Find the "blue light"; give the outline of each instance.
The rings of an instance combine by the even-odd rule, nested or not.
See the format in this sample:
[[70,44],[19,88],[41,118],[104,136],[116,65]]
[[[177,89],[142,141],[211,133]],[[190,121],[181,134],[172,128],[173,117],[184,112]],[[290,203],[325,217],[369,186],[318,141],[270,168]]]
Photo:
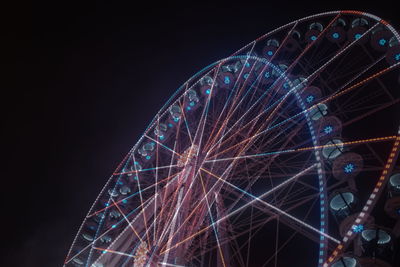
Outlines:
[[193,101],[189,103],[190,106],[194,106],[195,104]]
[[318,38],[314,35],[313,35],[309,38],[313,41],[314,41]]
[[[265,78],[269,78],[270,76],[270,72],[265,72],[264,76]],[[400,55],[400,54],[399,53],[399,55]]]
[[379,40],[379,45],[384,46],[385,45],[387,41],[383,38]]
[[225,84],[229,84],[230,82],[230,77],[229,76],[225,76],[224,78],[224,82]]
[[315,97],[313,95],[308,95],[310,96],[307,96],[306,100],[309,104],[310,103],[314,100]]
[[332,36],[334,39],[338,39],[339,38],[339,34],[336,32],[332,34]]
[[126,204],[128,202],[125,198],[123,201],[122,199],[122,203]]
[[164,139],[164,136],[160,136],[159,139],[162,140]]
[[210,94],[211,90],[210,92],[210,89],[208,89],[204,92],[206,92],[206,94]]
[[146,159],[149,160],[151,158],[148,154],[148,156],[146,156]]
[[173,126],[170,122],[168,125],[169,127],[173,127]]
[[362,232],[364,230],[364,226],[361,224],[357,224],[359,225],[354,225],[352,226],[353,232],[358,233]]
[[248,62],[246,62],[245,66],[248,67],[250,67],[250,63]]
[[272,56],[273,55],[273,51],[269,50],[267,53],[268,56]]
[[188,105],[187,110],[190,110],[192,108],[189,106]]
[[174,118],[173,120],[176,122],[180,121],[179,120],[179,118]]
[[357,33],[357,35],[356,33],[354,37],[357,41],[361,36],[361,34]]
[[394,57],[396,61],[400,61],[400,53],[397,53]]
[[344,166],[344,172],[350,174],[348,173],[352,173],[355,169],[355,165],[352,163],[348,163],[348,164]]
[[105,251],[102,251],[103,254],[107,253],[107,251],[103,250]]
[[116,228],[116,225],[112,225],[112,228]]
[[330,125],[326,126],[324,129],[324,133],[327,134],[331,133],[333,131],[333,127]]
[[247,73],[243,75],[244,79],[247,79],[249,77],[249,73]]

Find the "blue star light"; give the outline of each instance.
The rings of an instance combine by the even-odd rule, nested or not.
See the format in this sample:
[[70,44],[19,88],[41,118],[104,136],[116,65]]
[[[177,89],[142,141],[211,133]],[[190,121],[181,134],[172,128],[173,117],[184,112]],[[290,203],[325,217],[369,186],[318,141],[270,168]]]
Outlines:
[[331,133],[333,131],[333,127],[330,125],[326,126],[324,129],[324,133],[327,134]]
[[338,39],[339,38],[339,34],[336,32],[332,34],[332,36],[334,39]]
[[347,173],[352,173],[354,171],[355,167],[356,166],[352,163],[348,163],[348,164],[344,166],[344,172]]
[[309,104],[310,103],[314,100],[314,96],[313,95],[308,95],[310,96],[307,96],[306,100]]
[[383,38],[379,40],[379,45],[384,46],[385,45],[387,41]]

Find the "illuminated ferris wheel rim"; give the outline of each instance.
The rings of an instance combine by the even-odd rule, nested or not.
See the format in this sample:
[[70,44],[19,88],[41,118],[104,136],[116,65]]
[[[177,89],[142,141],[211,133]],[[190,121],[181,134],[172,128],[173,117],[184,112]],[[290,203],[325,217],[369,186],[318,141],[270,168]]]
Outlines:
[[[186,85],[197,78],[202,75],[207,75],[206,71],[210,72],[213,67],[220,65],[229,60],[233,58],[237,55],[242,51],[254,44],[254,43],[267,38],[276,33],[294,25],[298,23],[303,22],[317,18],[333,15],[344,15],[349,14],[354,15],[358,15],[370,18],[374,20],[378,23],[380,23],[387,27],[397,39],[398,42],[400,42],[400,35],[391,24],[377,16],[366,12],[351,10],[345,10],[341,11],[330,11],[308,16],[300,19],[298,19],[279,27],[263,35],[251,42],[241,48],[234,53],[230,56],[210,64],[199,71],[191,77],[178,88],[160,109],[156,114],[153,119],[149,124],[145,131],[145,134],[149,128],[153,127],[156,122],[156,118],[161,116],[161,112],[166,112],[166,108],[171,105],[172,100],[184,89]],[[274,68],[276,68],[274,64],[264,58],[259,58],[260,61],[261,59],[264,63],[269,64]],[[281,74],[285,75],[285,72],[282,72],[278,67],[277,71]],[[134,145],[133,149],[141,142],[140,138],[139,141]],[[249,58],[249,56],[243,55],[240,57]],[[197,83],[198,83],[200,79],[196,83],[191,86],[192,87]],[[191,88],[187,88],[186,91],[190,89]]]
[[[390,24],[376,16],[367,13],[355,11],[334,11],[330,12],[326,12],[306,17],[292,22],[271,31],[245,46],[231,56],[218,61],[204,68],[189,79],[177,90],[155,116],[143,134],[127,155],[127,157],[133,153],[138,147],[145,137],[157,123],[157,118],[163,117],[167,111],[168,113],[168,107],[177,102],[180,98],[184,96],[186,92],[192,88],[198,83],[200,82],[200,76],[204,76],[211,72],[215,67],[220,66],[225,62],[230,60],[243,58],[261,61],[265,64],[267,64],[279,72],[280,76],[291,83],[290,79],[287,78],[284,70],[283,72],[268,60],[247,55],[237,55],[242,51],[259,41],[264,39],[278,32],[298,23],[321,17],[334,15],[349,14],[363,16],[370,18],[384,25],[391,31],[398,41],[400,41],[400,37],[399,35]],[[114,175],[112,175],[100,193],[98,198],[95,201],[88,214],[90,214],[95,204],[100,196],[107,188]],[[341,241],[338,246],[339,250],[344,248],[343,241],[345,244],[348,239]],[[115,172],[116,173],[121,169],[122,165],[125,161],[125,158],[118,167]],[[84,222],[76,235],[74,242],[79,234]],[[186,86],[197,79],[198,80],[189,87]],[[397,67],[399,63],[391,66],[392,68]],[[295,92],[297,84],[292,90]],[[339,253],[335,250],[333,254],[337,253],[335,256]],[[321,165],[317,167],[321,170]],[[324,266],[328,266],[326,262]],[[182,94],[182,90],[185,90]],[[332,258],[331,262],[335,258]],[[181,93],[179,97],[177,96]]]

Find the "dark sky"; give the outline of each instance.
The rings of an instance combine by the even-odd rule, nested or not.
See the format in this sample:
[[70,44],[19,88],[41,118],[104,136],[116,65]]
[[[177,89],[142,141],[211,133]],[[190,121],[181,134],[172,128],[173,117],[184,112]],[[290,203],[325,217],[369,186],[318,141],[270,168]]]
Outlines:
[[343,5],[334,0],[329,4],[298,2],[294,5],[288,1],[266,1],[262,4],[254,2],[207,4],[202,2],[179,5],[169,3],[159,4],[154,1],[143,1],[139,4],[108,4],[83,1],[54,1],[35,3],[17,3],[2,8],[1,20],[3,83],[1,94],[3,155],[5,159],[2,174],[2,218],[3,224],[1,266],[61,266],[68,249],[87,211],[109,176],[140,135],[155,114],[176,88],[201,68],[232,53],[257,37],[279,26],[301,17],[328,10],[353,9],[367,11],[399,25],[400,18],[393,7],[395,0],[361,5],[351,4]]

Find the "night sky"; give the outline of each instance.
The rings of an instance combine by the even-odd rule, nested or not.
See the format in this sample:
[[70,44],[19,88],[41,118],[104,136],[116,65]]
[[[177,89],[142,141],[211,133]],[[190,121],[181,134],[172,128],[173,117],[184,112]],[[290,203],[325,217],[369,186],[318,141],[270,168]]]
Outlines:
[[335,1],[326,4],[297,1],[295,5],[285,1],[270,1],[211,4],[202,3],[178,5],[167,2],[158,5],[155,1],[144,1],[146,5],[126,4],[112,4],[64,1],[57,1],[34,3],[17,3],[2,8],[1,22],[2,34],[2,72],[4,76],[1,94],[3,148],[2,189],[2,251],[0,266],[61,266],[78,228],[96,197],[114,169],[137,140],[157,111],[175,90],[193,74],[210,63],[227,56],[261,35],[295,19],[325,11],[345,9],[355,9],[373,13],[389,21],[399,29],[400,18],[392,0],[362,5],[342,5]]

